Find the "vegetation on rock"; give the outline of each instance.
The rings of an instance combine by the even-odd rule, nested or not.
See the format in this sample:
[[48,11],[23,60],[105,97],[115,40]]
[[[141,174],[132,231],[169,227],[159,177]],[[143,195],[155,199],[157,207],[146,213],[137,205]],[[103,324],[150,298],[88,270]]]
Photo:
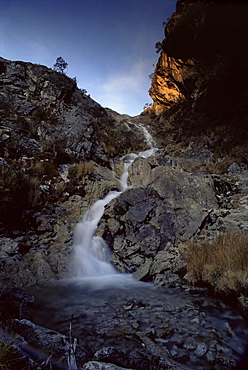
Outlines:
[[241,293],[246,295],[248,292],[248,235],[237,234],[233,233],[224,233],[218,237],[214,242],[206,242],[202,244],[196,241],[190,242],[187,251],[187,255],[185,260],[187,267],[187,271],[186,279],[192,283],[197,283],[201,281],[209,283],[217,292],[233,293],[237,294]]
[[68,67],[68,63],[66,62],[65,61],[62,57],[58,57],[56,60],[56,63],[54,65],[54,70],[58,72],[64,73],[64,72],[67,68]]

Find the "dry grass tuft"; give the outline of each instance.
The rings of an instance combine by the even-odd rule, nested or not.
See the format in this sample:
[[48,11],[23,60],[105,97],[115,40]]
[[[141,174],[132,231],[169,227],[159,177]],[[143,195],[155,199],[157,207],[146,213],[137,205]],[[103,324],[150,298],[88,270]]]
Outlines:
[[[17,351],[16,350],[12,345],[11,343],[5,343],[0,341],[0,369],[3,370],[8,370],[15,369],[19,368],[18,364],[19,360]],[[20,368],[23,369],[23,367]]]
[[246,293],[248,289],[248,235],[242,235],[234,233],[226,233],[221,235],[213,242],[207,242],[201,245],[195,241],[189,243],[187,250],[186,263],[188,272],[185,277],[189,282],[194,283],[201,281],[208,282],[214,287],[216,291],[229,292],[233,291]]
[[89,175],[93,173],[95,169],[95,162],[91,160],[92,161],[85,162],[79,161],[81,162],[72,165],[69,169],[69,177],[77,180],[80,179],[86,175]]

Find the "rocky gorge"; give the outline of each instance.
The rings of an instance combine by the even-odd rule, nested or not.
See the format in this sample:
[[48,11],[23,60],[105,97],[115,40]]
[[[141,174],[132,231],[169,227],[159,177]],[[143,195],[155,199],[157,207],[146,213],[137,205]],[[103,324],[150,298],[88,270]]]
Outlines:
[[[166,38],[160,45],[160,55],[149,92],[155,104],[136,117],[121,115],[94,102],[86,92],[78,88],[75,80],[41,65],[0,59],[0,104],[1,124],[0,161],[1,167],[0,190],[1,217],[0,258],[2,343],[13,341],[12,357],[18,364],[9,368],[130,369],[234,369],[245,350],[248,330],[246,323],[237,310],[247,319],[247,272],[232,272],[231,286],[223,284],[223,270],[210,270],[208,279],[191,269],[188,261],[189,245],[197,242],[199,247],[214,242],[220,235],[242,235],[247,247],[248,212],[247,96],[245,85],[248,76],[245,41],[248,30],[246,23],[247,5],[237,7],[233,2],[193,1],[178,1],[176,10],[166,25]],[[152,148],[157,148],[150,156],[139,156],[129,165],[128,188],[107,204],[96,231],[97,238],[102,236],[111,250],[111,263],[119,273],[116,284],[112,281],[103,286],[93,281],[73,281],[73,236],[75,227],[90,207],[109,192],[118,190],[126,156]],[[215,292],[226,301],[208,297]],[[147,140],[147,132],[154,138]],[[10,337],[9,330],[16,335]]]

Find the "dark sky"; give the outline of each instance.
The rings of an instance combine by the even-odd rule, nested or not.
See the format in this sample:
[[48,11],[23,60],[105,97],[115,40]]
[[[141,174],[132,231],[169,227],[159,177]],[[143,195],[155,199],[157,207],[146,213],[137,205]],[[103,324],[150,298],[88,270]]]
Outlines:
[[0,55],[5,59],[27,61],[52,67],[57,57],[62,56],[68,64],[68,76],[77,78],[78,86],[87,90],[91,97],[105,107],[109,107],[121,113],[136,115],[142,111],[145,104],[151,102],[148,93],[150,82],[148,75],[152,73],[158,58],[154,45],[164,38],[163,24],[175,10],[176,0],[54,0],[0,0]]

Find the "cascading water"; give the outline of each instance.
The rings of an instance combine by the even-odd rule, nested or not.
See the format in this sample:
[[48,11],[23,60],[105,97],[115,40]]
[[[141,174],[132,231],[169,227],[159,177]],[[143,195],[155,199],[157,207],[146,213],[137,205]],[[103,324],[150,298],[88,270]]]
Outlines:
[[148,130],[144,125],[135,123],[133,122],[129,122],[125,125],[130,126],[128,125],[134,126],[140,131],[141,131],[144,137],[144,139],[148,146],[150,146],[150,148],[156,148],[156,143],[152,136]]
[[98,223],[103,214],[105,205],[121,193],[116,191],[114,192],[110,192],[106,197],[101,200],[99,200],[89,209],[81,222],[76,225],[74,240],[75,260],[75,271],[77,277],[86,276],[96,276],[116,273],[115,269],[109,262],[110,253],[108,247],[105,242],[101,237],[95,235]]
[[98,224],[104,212],[105,206],[113,199],[117,197],[128,188],[128,169],[135,159],[139,157],[145,158],[154,155],[157,149],[155,147],[155,143],[151,136],[145,127],[141,126],[141,129],[144,134],[145,140],[151,149],[146,150],[137,154],[133,153],[127,155],[121,158],[123,165],[123,172],[119,180],[119,191],[111,191],[102,199],[95,202],[88,210],[82,220],[82,221],[77,224],[75,229],[73,245],[74,245],[74,267],[73,275],[80,278],[85,276],[92,277],[117,274],[116,269],[110,264],[110,257],[111,253],[109,248],[103,238],[99,236],[95,236]]
[[[81,368],[83,362],[93,359],[96,354],[110,354],[110,358],[104,356],[104,361],[112,363],[113,353],[117,353],[117,358],[121,365],[130,368],[144,369],[144,363],[148,365],[146,369],[154,369],[154,359],[159,360],[157,369],[178,368],[205,369],[230,369],[243,354],[247,341],[248,329],[240,315],[222,302],[205,296],[199,291],[192,294],[171,288],[169,289],[142,282],[137,282],[128,275],[118,273],[109,262],[110,252],[105,242],[101,237],[95,236],[98,223],[103,214],[105,205],[128,188],[128,168],[137,157],[148,157],[154,155],[155,150],[145,131],[141,128],[152,149],[136,154],[131,154],[123,157],[123,171],[120,181],[119,191],[112,191],[102,199],[95,202],[76,227],[74,239],[76,279],[69,279],[49,284],[30,293],[35,295],[35,302],[31,315],[32,321],[63,333],[67,333],[69,326],[72,330],[72,336],[78,339],[79,346],[78,359]],[[86,355],[82,360],[82,348]]]

